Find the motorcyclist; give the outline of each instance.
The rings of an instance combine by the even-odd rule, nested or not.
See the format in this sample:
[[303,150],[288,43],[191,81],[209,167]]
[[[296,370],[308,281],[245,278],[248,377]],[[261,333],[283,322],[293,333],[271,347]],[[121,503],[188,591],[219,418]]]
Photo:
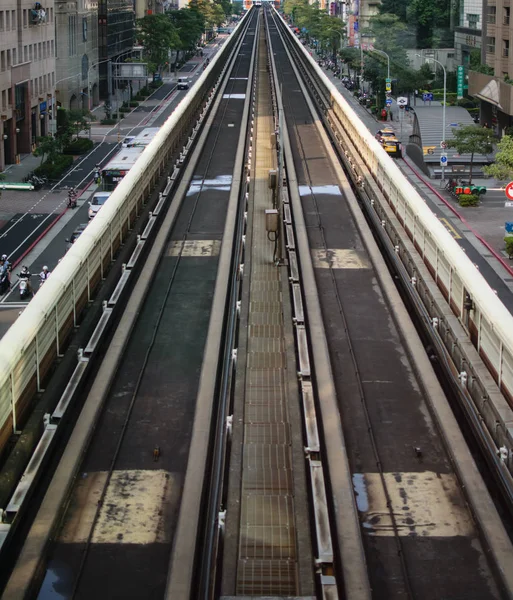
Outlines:
[[20,273],[18,275],[19,278],[26,281],[27,285],[27,289],[30,295],[32,292],[31,284],[30,277],[31,279],[31,274],[27,266],[22,266]]
[[50,275],[47,265],[43,266],[42,270],[39,275],[40,281],[40,288],[44,283],[49,277]]
[[101,180],[101,169],[99,164],[97,164],[95,165],[94,174],[94,180],[96,184],[99,184]]
[[76,192],[74,188],[70,188],[68,192],[68,207],[75,208],[77,203],[76,198]]
[[6,254],[3,254],[1,257],[0,262],[2,266],[1,269],[2,272],[6,271],[10,271],[11,267],[11,265]]

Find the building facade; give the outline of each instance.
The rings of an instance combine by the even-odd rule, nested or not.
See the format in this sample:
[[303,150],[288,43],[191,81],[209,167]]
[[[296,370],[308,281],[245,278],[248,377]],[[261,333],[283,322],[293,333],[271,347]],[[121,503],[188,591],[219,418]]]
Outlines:
[[99,77],[99,94],[101,98],[110,98],[113,92],[109,61],[116,62],[130,55],[135,44],[135,10],[133,0],[99,0],[98,9],[98,43]]
[[470,71],[469,76],[469,94],[481,100],[481,122],[492,126],[498,135],[502,135],[507,128],[513,126],[513,51],[511,47],[513,39],[513,25],[510,17],[511,11],[510,0],[483,0],[483,16],[481,58],[482,63],[493,69],[493,74]]
[[55,54],[56,50],[54,18],[54,2],[49,0],[43,5],[38,2],[30,2],[26,0],[2,0],[0,7],[0,170],[4,169],[6,164],[12,164],[19,160],[19,154],[31,153],[37,137],[48,134],[50,125],[55,75]]
[[54,0],[57,48],[56,66],[55,98],[58,105],[68,109],[82,109],[87,110],[99,103],[98,50],[98,0]]

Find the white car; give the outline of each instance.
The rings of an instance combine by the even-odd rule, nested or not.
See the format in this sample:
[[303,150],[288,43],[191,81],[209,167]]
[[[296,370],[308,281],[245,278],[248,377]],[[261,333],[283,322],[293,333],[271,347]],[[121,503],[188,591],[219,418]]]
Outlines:
[[180,90],[188,90],[189,88],[189,79],[186,77],[179,77],[177,83],[177,89]]
[[122,147],[125,148],[129,147],[129,144],[134,140],[136,136],[127,136],[123,139],[122,143]]
[[106,201],[111,194],[111,192],[96,192],[93,196],[92,200],[89,204],[89,208],[88,212],[89,220],[91,220],[97,214],[101,207]]

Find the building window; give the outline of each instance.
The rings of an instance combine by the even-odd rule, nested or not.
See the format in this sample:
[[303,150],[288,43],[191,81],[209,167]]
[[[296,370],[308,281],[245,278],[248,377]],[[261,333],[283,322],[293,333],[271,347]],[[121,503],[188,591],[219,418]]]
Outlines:
[[13,66],[17,64],[17,52],[15,47],[12,51],[12,62]]
[[491,24],[495,24],[496,22],[496,6],[488,6],[487,9],[487,23]]
[[5,71],[6,69],[6,60],[5,51],[1,51],[0,54],[0,65],[1,71]]
[[0,31],[4,31],[4,11],[0,11]]
[[10,30],[10,11],[6,10],[8,11],[5,11],[5,27],[7,31]]
[[486,49],[487,53],[494,54],[495,54],[495,37],[487,37],[486,40]]
[[505,25],[509,25],[510,21],[510,7],[504,7],[503,10],[503,24]]
[[27,9],[23,9],[23,28],[25,28],[28,26],[28,22]]
[[509,56],[509,40],[502,40],[503,44],[503,49],[502,56],[506,58]]
[[40,41],[38,44],[38,60],[41,60],[42,58],[42,45]]
[[88,28],[87,17],[83,17],[82,22],[82,29],[83,41],[85,42],[87,41],[88,33]]
[[2,109],[5,110],[6,110],[7,106],[7,92],[6,90],[2,90]]
[[68,17],[69,21],[68,22],[68,35],[69,55],[72,56],[76,54],[76,18],[74,15]]
[[87,80],[89,65],[89,61],[88,56],[84,54],[82,58],[82,80]]
[[472,29],[476,29],[478,28],[479,16],[478,14],[467,14],[468,26]]
[[16,11],[14,10],[12,11],[11,12],[11,25],[13,30],[16,29]]

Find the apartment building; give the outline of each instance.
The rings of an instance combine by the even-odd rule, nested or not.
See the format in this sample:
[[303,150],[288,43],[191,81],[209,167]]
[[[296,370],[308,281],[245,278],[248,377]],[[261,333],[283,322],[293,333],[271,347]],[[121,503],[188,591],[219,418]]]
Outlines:
[[45,0],[45,4],[23,0],[3,0],[0,4],[0,170],[4,169],[6,164],[12,164],[19,160],[19,155],[31,152],[37,137],[48,134],[55,77],[55,51],[54,0]]
[[511,48],[513,41],[513,23],[510,17],[510,0],[484,0],[483,7],[481,62],[494,70],[492,75],[471,71],[469,75],[469,94],[481,100],[481,122],[486,123],[493,127],[498,135],[502,135],[505,129],[513,125],[513,52]]
[[98,64],[99,60],[98,41],[98,0],[54,0],[57,47],[55,96],[58,106],[68,109],[80,109],[88,110],[99,103],[99,79]]

